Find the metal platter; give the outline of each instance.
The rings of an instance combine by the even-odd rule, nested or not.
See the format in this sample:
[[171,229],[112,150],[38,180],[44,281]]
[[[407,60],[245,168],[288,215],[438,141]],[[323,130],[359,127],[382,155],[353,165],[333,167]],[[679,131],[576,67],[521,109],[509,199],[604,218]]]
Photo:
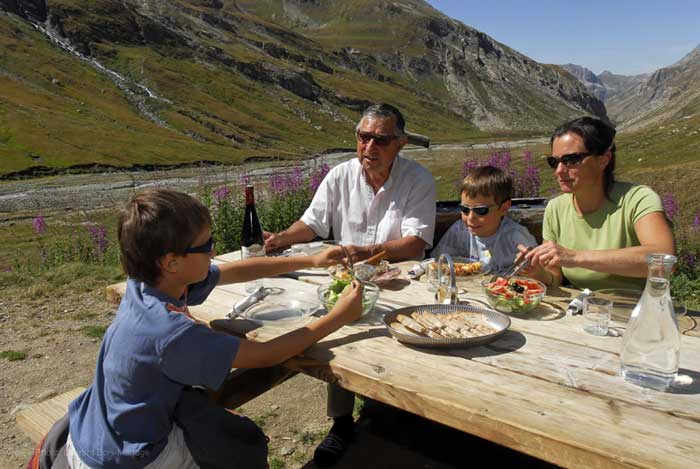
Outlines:
[[[400,342],[423,347],[440,348],[463,348],[487,344],[493,341],[505,333],[511,324],[510,318],[506,315],[493,310],[466,305],[454,305],[432,304],[407,307],[391,311],[384,316],[383,321],[390,334]],[[390,326],[395,322],[398,315],[405,315],[410,316],[411,313],[430,313],[438,315],[457,312],[475,316],[484,321],[490,326],[497,330],[492,333],[473,337],[451,338],[435,338],[405,333]]]

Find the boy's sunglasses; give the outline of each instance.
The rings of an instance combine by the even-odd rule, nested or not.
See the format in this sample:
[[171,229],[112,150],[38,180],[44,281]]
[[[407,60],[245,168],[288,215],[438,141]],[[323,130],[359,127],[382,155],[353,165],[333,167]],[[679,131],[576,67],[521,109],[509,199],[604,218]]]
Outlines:
[[560,157],[548,156],[547,161],[548,165],[553,169],[556,169],[561,162],[566,168],[574,167],[580,165],[585,158],[592,155],[591,153],[571,153]]
[[492,207],[498,207],[501,205],[499,204],[487,206],[479,206],[471,207],[463,204],[459,204],[459,209],[463,214],[468,215],[472,211],[478,215],[483,216],[487,215]]
[[393,135],[378,135],[366,132],[357,132],[357,139],[363,144],[369,144],[371,140],[374,140],[375,144],[379,146],[385,146],[390,144],[394,140],[398,138],[397,136]]
[[195,246],[185,249],[185,254],[198,253],[209,253],[213,251],[214,245],[214,241],[212,236],[207,241],[207,242],[199,246]]

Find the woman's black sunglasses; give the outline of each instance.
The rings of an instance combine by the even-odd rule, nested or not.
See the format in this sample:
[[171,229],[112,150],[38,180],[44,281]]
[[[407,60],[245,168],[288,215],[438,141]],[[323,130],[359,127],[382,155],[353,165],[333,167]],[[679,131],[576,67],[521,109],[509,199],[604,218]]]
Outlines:
[[478,215],[483,216],[487,215],[492,207],[498,207],[501,205],[499,204],[487,206],[480,206],[470,207],[463,204],[459,204],[459,209],[463,214],[468,215],[472,211]]
[[567,168],[576,166],[580,165],[585,158],[592,155],[591,153],[571,153],[560,157],[556,157],[552,156],[547,157],[547,163],[552,169],[556,169],[561,162]]
[[379,146],[385,146],[389,144],[398,137],[394,135],[378,135],[366,132],[357,132],[357,139],[363,144],[369,144],[371,140],[374,140],[375,144]]
[[213,237],[210,237],[206,243],[199,246],[188,247],[185,251],[186,254],[197,253],[211,253],[214,247],[214,242]]

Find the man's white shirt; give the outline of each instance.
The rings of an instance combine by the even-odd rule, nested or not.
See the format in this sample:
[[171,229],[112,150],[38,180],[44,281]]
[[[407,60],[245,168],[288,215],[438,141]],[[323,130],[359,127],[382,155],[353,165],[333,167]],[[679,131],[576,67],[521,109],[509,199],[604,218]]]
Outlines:
[[337,165],[329,172],[320,185],[310,205],[300,220],[308,226],[320,237],[326,238],[332,228],[335,240],[356,245],[368,245],[400,239],[406,236],[418,236],[427,243],[426,248],[432,246],[436,211],[436,192],[434,179],[431,173],[416,162],[397,156],[393,163],[389,178],[375,194],[365,177],[361,164],[357,158]]

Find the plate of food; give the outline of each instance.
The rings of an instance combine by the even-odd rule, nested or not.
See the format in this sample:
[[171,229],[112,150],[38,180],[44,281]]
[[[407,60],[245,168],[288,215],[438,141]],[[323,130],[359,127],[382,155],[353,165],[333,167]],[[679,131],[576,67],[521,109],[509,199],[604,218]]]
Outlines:
[[[363,282],[371,282],[380,285],[383,283],[388,282],[398,277],[402,273],[400,268],[391,266],[389,262],[383,260],[376,266],[365,263],[358,263],[353,265],[354,277]],[[328,268],[329,274],[334,280],[348,281],[352,279],[352,274],[346,266],[339,264]]]
[[[487,274],[490,272],[490,266],[487,264],[482,262],[478,259],[454,256],[452,257],[456,277],[466,277]],[[428,263],[428,277],[434,277],[437,271],[438,265],[438,260],[434,258],[434,262]],[[443,269],[445,274],[449,274],[449,268],[448,264],[445,260],[443,263]]]
[[452,305],[435,304],[406,307],[386,313],[383,320],[390,334],[399,341],[408,344],[427,347],[444,348],[468,347],[489,343],[505,333],[510,326],[510,318],[503,314],[489,309],[468,305]]

